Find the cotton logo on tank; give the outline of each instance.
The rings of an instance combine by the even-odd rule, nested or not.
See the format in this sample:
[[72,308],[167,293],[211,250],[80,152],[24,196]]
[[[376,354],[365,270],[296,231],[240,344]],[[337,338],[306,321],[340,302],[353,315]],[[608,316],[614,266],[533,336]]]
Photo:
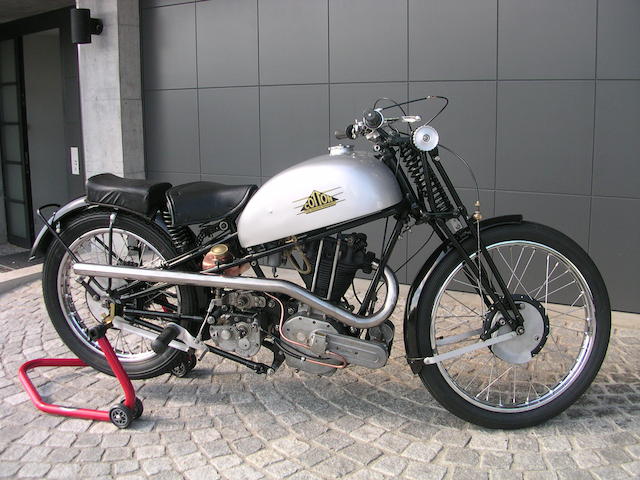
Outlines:
[[[339,194],[343,192],[335,192],[341,188],[337,187],[323,192],[315,190],[308,196],[294,201],[296,205],[295,208],[301,208],[299,215],[300,214],[308,214],[327,208],[334,206],[339,202],[344,200],[336,197]],[[305,202],[301,204],[298,202]]]

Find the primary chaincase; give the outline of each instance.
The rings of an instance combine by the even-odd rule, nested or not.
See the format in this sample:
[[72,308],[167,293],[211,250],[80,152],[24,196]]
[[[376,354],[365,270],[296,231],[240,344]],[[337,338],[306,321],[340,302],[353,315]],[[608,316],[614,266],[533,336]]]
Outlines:
[[340,333],[334,325],[321,316],[304,312],[299,312],[285,320],[283,327],[283,332],[286,338],[295,342],[306,345],[306,348],[298,345],[289,345],[290,350],[296,349],[304,359],[298,358],[285,351],[287,364],[291,367],[315,374],[324,375],[335,373],[335,368],[308,362],[305,355],[315,359],[322,358],[322,362],[336,365],[340,364],[338,357],[328,354],[330,352],[339,355],[349,364],[362,366],[373,369],[383,367],[386,363],[389,353],[386,343],[382,342],[361,339],[353,336]]

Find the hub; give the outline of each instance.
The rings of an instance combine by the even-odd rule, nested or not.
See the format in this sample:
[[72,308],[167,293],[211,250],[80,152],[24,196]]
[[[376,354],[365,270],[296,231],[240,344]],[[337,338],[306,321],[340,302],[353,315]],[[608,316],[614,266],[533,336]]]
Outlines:
[[[512,297],[524,320],[524,333],[504,342],[489,347],[498,358],[513,364],[521,364],[526,363],[542,349],[546,342],[549,332],[549,319],[541,303],[525,295],[513,295]],[[492,326],[504,320],[502,314],[496,310],[490,314],[488,320]],[[511,328],[507,325],[503,325],[491,335],[494,337],[511,332]]]

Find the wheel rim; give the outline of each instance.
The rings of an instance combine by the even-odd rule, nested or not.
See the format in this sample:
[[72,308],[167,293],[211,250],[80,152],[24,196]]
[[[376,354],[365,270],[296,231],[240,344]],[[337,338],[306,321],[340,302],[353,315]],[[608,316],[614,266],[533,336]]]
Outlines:
[[[72,268],[74,261],[66,251],[58,268],[57,283],[58,297],[63,314],[72,332],[93,352],[102,354],[97,342],[90,341],[86,332],[89,328],[102,322],[101,315],[109,312],[99,301],[92,300],[85,288],[76,281],[82,277],[74,274]],[[165,259],[155,247],[141,237],[131,232],[113,227],[113,251],[117,258],[113,263],[144,268],[158,267]],[[121,362],[139,362],[149,359],[157,355],[151,349],[150,341],[142,337],[113,328],[107,331],[107,336]],[[69,249],[84,263],[108,264],[107,249],[109,232],[109,228],[99,228],[87,232],[70,244]],[[162,291],[163,297],[180,313],[180,293],[176,286]],[[94,278],[96,282],[104,288],[97,292],[102,295],[108,282],[107,278]],[[160,305],[151,303],[144,308],[151,310],[163,310]],[[112,280],[113,287],[125,284],[126,280]],[[146,320],[161,326],[165,324],[154,320]],[[96,288],[95,282],[91,286]]]
[[128,414],[124,409],[120,408],[114,408],[111,412],[110,416],[112,421],[115,425],[119,427],[123,427],[127,426],[129,421]]
[[[534,242],[519,240],[494,243],[487,248],[512,294],[522,294],[540,302],[548,316],[549,330],[547,341],[539,352],[525,364],[511,363],[501,359],[487,347],[437,364],[439,371],[450,386],[463,398],[477,407],[494,412],[513,413],[533,410],[557,398],[579,378],[589,358],[595,339],[596,329],[594,301],[590,288],[579,269],[562,254],[550,247]],[[438,292],[433,306],[430,339],[434,353],[439,354],[477,342],[478,335],[450,345],[444,345],[444,338],[482,328],[482,319],[489,313],[477,292],[472,293],[471,287],[478,284],[478,278],[468,279],[461,262],[449,275]],[[471,259],[477,262],[477,254],[472,254]]]

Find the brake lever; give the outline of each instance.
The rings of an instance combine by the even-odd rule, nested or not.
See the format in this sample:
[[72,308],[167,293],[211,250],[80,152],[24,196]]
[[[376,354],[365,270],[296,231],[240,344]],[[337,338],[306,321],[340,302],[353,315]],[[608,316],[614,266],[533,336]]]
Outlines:
[[386,117],[385,120],[386,123],[393,123],[397,122],[408,123],[415,123],[421,121],[421,116],[417,115],[404,115],[406,116],[392,117]]

